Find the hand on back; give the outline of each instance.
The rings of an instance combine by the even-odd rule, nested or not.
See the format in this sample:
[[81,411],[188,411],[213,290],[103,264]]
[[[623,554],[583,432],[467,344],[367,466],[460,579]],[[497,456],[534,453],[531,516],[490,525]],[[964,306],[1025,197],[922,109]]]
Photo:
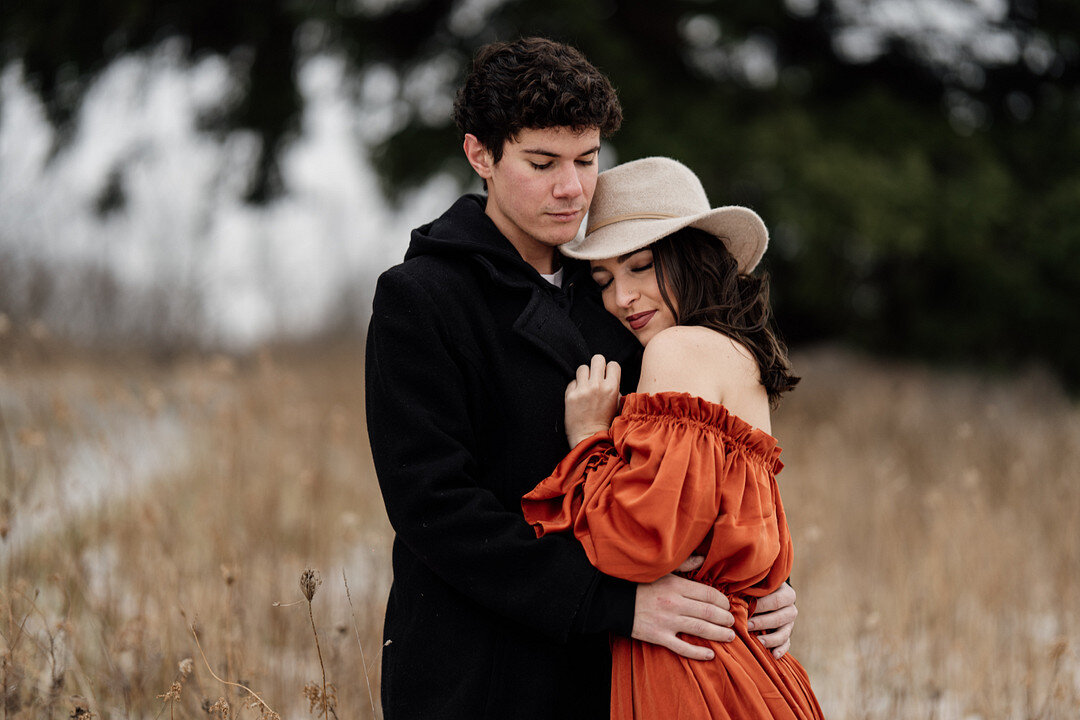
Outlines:
[[[734,620],[728,599],[718,589],[670,573],[651,583],[638,585],[632,634],[634,639],[663,646],[680,655],[692,660],[712,660],[715,654],[711,649],[685,641],[679,634],[721,642],[730,642],[736,637],[732,627]],[[700,567],[705,558],[693,555],[678,570],[688,572]]]
[[608,429],[618,409],[621,369],[617,362],[607,362],[602,355],[594,355],[589,365],[582,365],[578,368],[576,377],[567,387],[565,394],[565,428],[570,447],[574,446],[595,433]]

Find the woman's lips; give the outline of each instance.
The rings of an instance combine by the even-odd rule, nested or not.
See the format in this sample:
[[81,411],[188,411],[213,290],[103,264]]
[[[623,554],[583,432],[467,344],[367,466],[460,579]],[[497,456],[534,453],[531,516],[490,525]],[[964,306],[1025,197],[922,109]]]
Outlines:
[[627,316],[626,321],[633,331],[639,330],[646,325],[657,311],[653,310],[634,314],[634,315]]

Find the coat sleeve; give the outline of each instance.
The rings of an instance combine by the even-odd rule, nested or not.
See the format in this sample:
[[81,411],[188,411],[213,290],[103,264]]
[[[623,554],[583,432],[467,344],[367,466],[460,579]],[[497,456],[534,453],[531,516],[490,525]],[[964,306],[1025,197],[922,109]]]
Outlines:
[[461,359],[452,350],[455,338],[446,326],[441,309],[421,284],[408,274],[391,270],[381,276],[375,294],[365,356],[367,422],[372,454],[387,512],[399,540],[441,579],[482,606],[561,640],[573,632],[614,631],[628,636],[633,619],[635,585],[597,573],[573,538],[553,536],[539,540],[521,516],[507,509],[478,480],[478,437],[470,418],[468,390]]

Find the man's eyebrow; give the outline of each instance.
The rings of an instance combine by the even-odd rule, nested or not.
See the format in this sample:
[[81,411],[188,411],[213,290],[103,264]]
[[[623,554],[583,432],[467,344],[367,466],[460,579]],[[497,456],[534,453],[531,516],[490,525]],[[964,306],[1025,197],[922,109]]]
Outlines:
[[[561,157],[558,153],[539,148],[527,148],[522,150],[523,153],[538,155],[555,158]],[[600,144],[591,149],[579,154],[577,157],[579,157],[599,152],[600,148]]]

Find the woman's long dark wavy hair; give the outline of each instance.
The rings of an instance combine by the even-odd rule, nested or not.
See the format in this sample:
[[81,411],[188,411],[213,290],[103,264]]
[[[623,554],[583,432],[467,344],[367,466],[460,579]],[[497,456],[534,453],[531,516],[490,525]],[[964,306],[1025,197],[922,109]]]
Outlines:
[[760,379],[774,408],[782,394],[794,388],[801,378],[792,374],[786,346],[773,328],[769,299],[768,275],[749,275],[738,271],[736,260],[716,237],[695,228],[684,228],[652,244],[655,275],[661,295],[679,325],[707,327],[727,335],[742,344],[753,354],[760,370]]

